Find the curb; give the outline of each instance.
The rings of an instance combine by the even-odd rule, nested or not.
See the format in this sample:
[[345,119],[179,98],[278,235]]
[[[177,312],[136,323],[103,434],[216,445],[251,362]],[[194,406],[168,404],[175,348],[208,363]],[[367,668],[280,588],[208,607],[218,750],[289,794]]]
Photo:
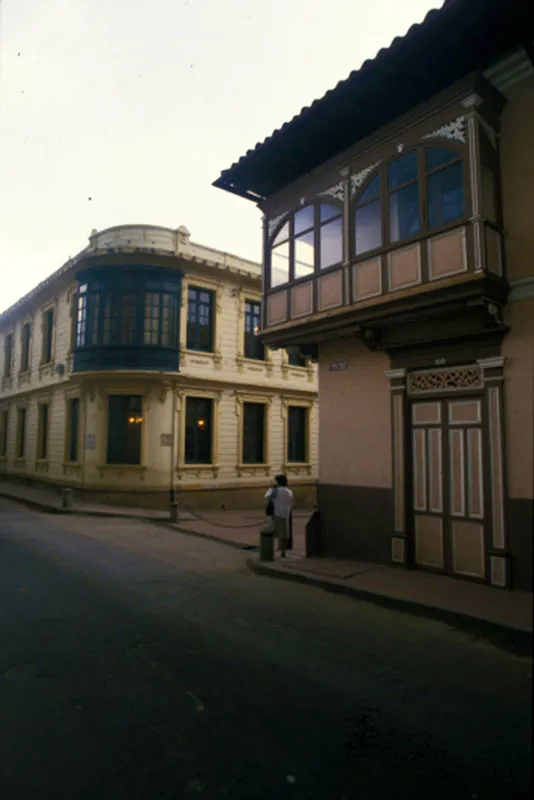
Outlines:
[[183,534],[203,539],[231,547],[243,551],[259,551],[259,546],[255,545],[248,545],[241,542],[220,538],[212,534],[200,533],[202,532],[182,528],[179,524],[175,524],[159,520],[159,521],[153,523],[159,526],[165,527],[173,531]]
[[116,518],[134,520],[155,523],[164,523],[161,517],[154,517],[143,515],[135,515],[119,512],[112,512],[92,510],[87,510],[72,508],[68,509],[28,498],[10,494],[0,490],[0,497],[17,502],[30,508],[40,511],[44,513],[66,515],[74,515],[91,517]]
[[446,624],[473,637],[474,640],[482,639],[509,653],[521,656],[532,657],[532,633],[465,614],[417,602],[380,594],[297,572],[283,571],[266,565],[250,557],[247,561],[248,568],[256,574],[312,586],[336,594],[341,594],[357,600],[374,604],[381,607],[435,620]]
[[216,536],[182,528],[178,525],[167,522],[160,517],[154,517],[138,515],[134,516],[126,513],[72,509],[67,509],[38,501],[13,495],[0,490],[0,497],[14,501],[40,512],[51,514],[84,516],[88,517],[115,518],[146,522],[167,528],[173,531],[222,544],[244,551],[259,551],[259,545],[248,545],[231,540],[220,538]]

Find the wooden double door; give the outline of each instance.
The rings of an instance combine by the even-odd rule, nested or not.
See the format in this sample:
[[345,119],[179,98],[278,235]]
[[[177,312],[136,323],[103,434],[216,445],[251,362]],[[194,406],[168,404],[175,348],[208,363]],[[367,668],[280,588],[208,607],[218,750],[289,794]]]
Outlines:
[[484,580],[486,576],[486,557],[485,504],[486,499],[484,413],[482,396],[432,399],[411,402],[411,433],[414,561],[417,567]]

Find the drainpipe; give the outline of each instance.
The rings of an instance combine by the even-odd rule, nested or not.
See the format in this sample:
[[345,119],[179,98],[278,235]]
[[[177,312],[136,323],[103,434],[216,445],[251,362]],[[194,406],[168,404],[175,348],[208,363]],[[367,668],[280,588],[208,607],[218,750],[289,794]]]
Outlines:
[[176,436],[176,416],[177,412],[176,407],[176,390],[174,384],[172,387],[172,410],[171,433],[170,464],[170,504],[174,503],[175,499],[174,478],[175,450]]
[[85,477],[86,457],[86,441],[87,419],[88,391],[86,387],[83,388],[83,414],[82,431],[81,444],[82,450],[81,477],[81,489],[83,494]]

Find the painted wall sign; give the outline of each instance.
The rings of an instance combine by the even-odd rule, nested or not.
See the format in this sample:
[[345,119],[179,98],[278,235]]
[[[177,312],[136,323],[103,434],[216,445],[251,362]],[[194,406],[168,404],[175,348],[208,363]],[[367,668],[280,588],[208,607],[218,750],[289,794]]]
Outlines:
[[329,370],[332,371],[339,371],[346,370],[349,364],[345,361],[340,361],[334,363],[329,366]]
[[160,446],[163,447],[172,447],[172,434],[161,434],[160,439]]

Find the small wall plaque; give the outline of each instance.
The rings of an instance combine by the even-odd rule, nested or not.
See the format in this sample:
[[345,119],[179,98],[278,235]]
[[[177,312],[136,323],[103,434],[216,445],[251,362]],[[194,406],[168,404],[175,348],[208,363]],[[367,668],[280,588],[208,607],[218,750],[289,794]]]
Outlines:
[[166,434],[161,434],[160,439],[160,446],[163,447],[172,447],[172,434],[170,434],[164,433]]
[[340,361],[334,363],[329,366],[329,370],[332,371],[339,371],[346,370],[349,364],[345,361]]
[[86,434],[85,443],[85,449],[88,450],[94,450],[95,448],[95,435],[91,434],[87,435]]

